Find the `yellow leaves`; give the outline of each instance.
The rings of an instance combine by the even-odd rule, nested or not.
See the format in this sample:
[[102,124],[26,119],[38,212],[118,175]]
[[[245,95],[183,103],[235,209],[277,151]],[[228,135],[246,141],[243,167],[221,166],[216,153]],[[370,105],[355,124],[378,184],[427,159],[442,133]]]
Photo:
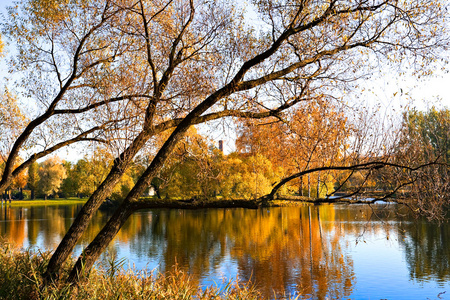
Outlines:
[[345,33],[342,38],[345,44],[346,43],[347,43],[349,39],[349,38]]
[[[42,30],[41,34],[45,34],[45,29],[47,26],[52,28],[56,28],[56,25],[67,18],[69,12],[67,9],[67,5],[69,4],[69,0],[29,0],[27,9],[33,16],[35,21],[41,22]],[[25,35],[27,30],[26,28],[25,28]]]
[[50,24],[55,24],[65,20],[70,17],[73,18],[77,16],[78,12],[76,12],[73,5],[77,5],[81,9],[88,7],[92,0],[79,0],[75,1],[65,0],[29,0],[26,9],[31,13],[37,18],[41,19]]
[[256,154],[248,157],[241,155],[241,158],[234,157],[234,155],[227,156],[220,165],[221,172],[220,187],[222,194],[225,198],[238,198],[253,199],[270,193],[272,187],[272,183],[280,180],[280,176],[275,172],[276,168],[274,168],[270,160],[260,154]]
[[4,43],[3,45],[1,34],[0,35],[0,59],[4,54],[3,55],[4,50]]
[[115,198],[120,199],[124,199],[131,189],[133,188],[134,184],[133,178],[128,174],[126,172],[121,178],[119,184],[116,185],[113,191],[112,198],[115,199]]
[[0,121],[2,125],[7,123],[11,126],[15,126],[20,127],[20,122],[26,122],[26,117],[22,114],[20,109],[17,103],[16,96],[7,90],[6,88],[0,96]]
[[47,160],[40,164],[38,172],[40,179],[39,186],[42,193],[47,196],[56,193],[59,189],[63,180],[67,177],[66,171],[64,167],[60,158],[56,156],[54,156],[47,159]]
[[0,137],[1,135],[0,144],[0,153],[4,155],[8,153],[11,146],[15,139],[20,133],[24,127],[28,119],[22,114],[21,110],[18,105],[15,95],[5,89],[0,95]]

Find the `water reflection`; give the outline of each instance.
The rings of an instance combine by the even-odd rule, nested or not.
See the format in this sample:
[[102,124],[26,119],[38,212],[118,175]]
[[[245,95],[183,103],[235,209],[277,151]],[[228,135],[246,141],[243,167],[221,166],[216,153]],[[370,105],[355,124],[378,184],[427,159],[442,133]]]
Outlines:
[[[196,282],[202,284],[221,283],[223,278],[228,279],[238,276],[241,280],[253,282],[267,298],[283,295],[299,295],[301,299],[338,299],[359,297],[363,291],[373,291],[366,288],[364,282],[370,282],[356,266],[361,264],[358,252],[367,248],[366,260],[375,259],[370,253],[379,251],[378,240],[388,241],[392,251],[401,250],[406,260],[405,271],[406,285],[409,279],[426,281],[435,280],[445,287],[450,278],[449,258],[450,250],[448,238],[450,226],[438,227],[434,224],[412,221],[398,206],[384,207],[322,205],[312,206],[251,210],[239,209],[179,210],[156,210],[139,212],[133,215],[119,233],[109,250],[121,257],[126,256],[139,268],[153,268],[157,266],[161,271],[169,270],[175,265],[190,273]],[[79,205],[17,208],[3,205],[0,215],[0,235],[24,247],[35,246],[43,248],[55,248],[79,210]],[[99,212],[81,241],[80,245],[86,245],[107,221],[108,214]],[[370,266],[372,275],[377,274],[376,267]],[[398,274],[392,280],[400,280]],[[390,295],[388,290],[381,295]],[[388,284],[382,288],[390,288]]]
[[71,223],[71,220],[75,217],[81,206],[74,205],[68,206],[46,206],[14,207],[3,205],[0,211],[0,235],[8,240],[13,242],[18,245],[22,245],[26,247],[37,245],[46,247],[51,249],[56,246],[60,239],[61,235],[65,233]]
[[[290,293],[299,293],[321,299],[327,296],[338,298],[349,295],[355,278],[352,269],[352,262],[339,240],[340,231],[336,230],[330,221],[323,225],[318,210],[304,207],[287,209],[273,209],[249,210],[241,209],[188,211],[166,210],[154,211],[146,232],[137,235],[130,242],[134,250],[142,257],[146,255],[161,257],[161,268],[166,271],[176,264],[186,267],[199,283],[205,274],[219,270],[225,259],[233,261],[237,268],[239,277],[246,281],[251,280],[267,295]],[[143,246],[141,240],[144,236],[151,237],[147,245]],[[135,217],[142,218],[142,223],[149,220],[145,213]],[[333,217],[333,210],[322,212],[327,217]]]
[[450,233],[450,225],[438,227],[423,221],[419,222],[408,222],[398,227],[399,233],[403,238],[399,241],[405,250],[405,255],[408,262],[408,267],[411,278],[415,278],[421,281],[436,281],[441,285],[447,282],[450,278],[450,243],[449,239]]

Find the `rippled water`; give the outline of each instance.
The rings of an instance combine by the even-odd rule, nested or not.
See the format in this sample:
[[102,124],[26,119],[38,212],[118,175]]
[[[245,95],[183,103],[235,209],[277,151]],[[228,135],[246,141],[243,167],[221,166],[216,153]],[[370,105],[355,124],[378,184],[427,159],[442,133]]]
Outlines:
[[[155,210],[136,212],[128,221],[108,249],[106,257],[128,258],[127,265],[142,269],[165,271],[176,265],[189,273],[196,282],[205,285],[215,284],[222,286],[226,281],[237,277],[244,281],[252,281],[268,299],[276,295],[278,299],[284,295],[299,295],[301,299],[450,299],[450,226],[446,224],[440,226],[410,217],[400,206],[330,205],[296,207],[261,209]],[[76,215],[81,206],[51,206],[19,208],[2,205],[0,215],[0,235],[24,247],[55,248]],[[89,242],[107,220],[109,214],[99,212],[76,249],[77,254]]]

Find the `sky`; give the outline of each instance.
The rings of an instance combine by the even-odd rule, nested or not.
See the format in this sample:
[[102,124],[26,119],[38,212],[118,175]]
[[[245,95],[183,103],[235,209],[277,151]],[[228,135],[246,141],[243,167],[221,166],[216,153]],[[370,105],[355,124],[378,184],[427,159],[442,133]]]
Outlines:
[[[364,92],[354,96],[363,101],[380,105],[382,109],[389,110],[395,109],[397,111],[401,110],[405,107],[416,108],[420,110],[426,110],[432,106],[443,107],[450,108],[450,72],[450,65],[446,66],[438,66],[435,73],[431,76],[419,78],[420,79],[409,76],[397,76],[394,74],[384,74],[383,76],[375,77],[361,83],[366,88]],[[234,147],[234,142],[232,137],[227,138],[223,133],[212,133],[213,140],[225,140],[225,146],[228,151],[232,151]],[[6,58],[0,59],[0,85],[3,86],[6,82],[5,78],[12,77],[7,73]],[[14,0],[0,0],[0,13],[5,15],[7,6],[13,5]],[[7,55],[13,54],[13,47],[7,45]],[[0,24],[5,20],[0,16]],[[450,52],[445,54],[448,59],[450,56]],[[448,71],[439,69],[443,67]]]
[[[380,101],[387,106],[391,104],[397,105],[400,103],[405,104],[406,96],[406,91],[408,91],[411,98],[415,100],[415,105],[420,109],[426,109],[429,104],[423,103],[440,99],[443,106],[450,107],[450,90],[448,86],[450,83],[450,73],[446,72],[438,71],[435,75],[418,80],[415,78],[392,78],[391,76],[383,78],[375,78],[369,82],[367,82],[367,89],[372,90],[366,97],[373,97],[369,94],[374,94],[375,101]],[[8,75],[5,58],[0,61],[0,84],[3,85],[4,79]],[[7,6],[13,5],[14,1],[12,0],[0,0],[0,14],[5,15]],[[400,88],[404,93],[405,99],[401,99],[391,96],[400,91]],[[7,47],[9,53],[12,53],[11,47]],[[450,66],[446,66],[447,70],[450,70]],[[450,53],[448,53],[446,57],[450,57]],[[4,22],[2,18],[0,22]]]

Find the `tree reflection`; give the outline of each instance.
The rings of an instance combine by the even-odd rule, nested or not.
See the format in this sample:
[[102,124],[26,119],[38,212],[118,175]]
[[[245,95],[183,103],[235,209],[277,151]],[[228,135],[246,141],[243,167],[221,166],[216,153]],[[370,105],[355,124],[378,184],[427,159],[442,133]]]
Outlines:
[[[319,215],[318,210],[310,207],[299,207],[287,209],[276,208],[255,210],[235,209],[201,210],[194,211],[172,210],[153,211],[151,224],[145,233],[151,236],[150,249],[151,255],[160,255],[162,264],[162,270],[166,271],[176,264],[181,268],[190,273],[196,281],[200,281],[205,272],[217,272],[227,255],[237,264],[240,279],[254,282],[266,297],[288,293],[303,295],[307,298],[325,299],[326,297],[341,298],[350,295],[354,281],[353,264],[340,243],[340,230],[335,228],[331,221],[334,217],[332,206],[327,206]],[[323,225],[321,219],[328,218]],[[138,243],[136,238],[130,243]]]
[[408,222],[399,227],[399,235],[402,236],[400,243],[404,247],[406,260],[408,264],[408,268],[410,273],[410,277],[422,281],[435,280],[442,284],[446,283],[450,278],[450,226],[440,226],[437,224],[424,221]]
[[[307,298],[321,299],[330,298],[342,298],[350,295],[354,281],[353,266],[351,259],[345,254],[339,241],[340,231],[335,228],[333,222],[327,222],[323,226],[321,218],[326,218],[330,221],[334,219],[333,210],[328,207],[328,211],[321,208],[322,216],[317,209],[309,207],[288,210],[274,209],[263,213],[264,217],[252,226],[267,226],[265,235],[260,235],[257,246],[247,239],[242,239],[242,249],[237,258],[244,278],[254,280],[263,291],[266,296],[282,294],[286,291],[293,294],[297,294]],[[271,225],[266,224],[267,219],[272,219]]]
[[[18,245],[22,245],[24,241],[26,232],[25,229],[26,218],[24,215],[24,208],[18,209],[14,209],[14,210],[9,207],[5,205],[1,208],[0,218],[2,227],[0,232],[0,236],[5,237],[9,240]],[[8,219],[8,222],[3,221]]]
[[[108,250],[112,253],[131,253],[139,258],[141,268],[149,261],[159,264],[162,272],[169,270],[175,266],[191,275],[194,282],[201,283],[210,276],[215,278],[237,276],[243,281],[251,281],[269,298],[286,294],[299,295],[299,299],[340,299],[350,297],[356,281],[350,247],[354,247],[358,241],[384,238],[387,243],[399,243],[404,250],[411,277],[423,281],[433,280],[445,284],[450,278],[450,247],[449,243],[450,229],[449,225],[440,226],[424,221],[415,221],[409,216],[400,217],[405,213],[399,206],[386,207],[382,206],[349,205],[345,206],[322,205],[298,207],[257,209],[157,210],[136,212],[123,227]],[[36,246],[48,249],[55,247],[77,214],[80,206],[52,206],[19,208],[6,205],[0,209],[0,236],[20,246]],[[109,218],[107,213],[99,212],[82,238],[81,244],[86,245]]]
[[43,248],[51,250],[58,245],[60,238],[67,230],[80,207],[75,205],[68,206],[64,205],[60,206],[41,206],[19,207],[12,207],[8,205],[3,205],[0,211],[0,219],[1,223],[0,236],[16,245],[25,247],[38,245]]
[[[137,213],[130,218],[116,237],[116,242],[123,245],[129,245],[142,261],[156,257],[160,262],[162,272],[167,271],[175,266],[190,274],[195,282],[200,283],[206,274],[217,273],[229,277],[222,268],[226,261],[230,261],[237,269],[238,275],[241,280],[254,282],[267,298],[286,293],[296,294],[302,297],[319,299],[332,298],[342,298],[350,295],[354,283],[353,264],[340,241],[342,231],[336,224],[334,206],[321,206],[320,210],[316,207],[305,206],[286,209],[276,208],[252,210],[239,209],[177,210],[155,210]],[[1,236],[19,245],[44,245],[48,249],[54,248],[69,227],[79,208],[75,206],[55,206],[20,208],[6,206],[1,209]],[[87,244],[106,222],[107,214],[99,212],[82,238],[81,244]],[[113,253],[117,252],[113,243],[108,250]]]

